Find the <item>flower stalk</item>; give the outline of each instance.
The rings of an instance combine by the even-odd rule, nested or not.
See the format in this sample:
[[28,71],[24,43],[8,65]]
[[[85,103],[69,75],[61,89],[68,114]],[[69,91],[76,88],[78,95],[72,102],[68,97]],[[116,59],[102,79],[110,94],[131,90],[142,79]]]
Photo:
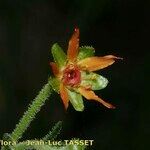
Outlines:
[[27,111],[24,113],[23,117],[22,117],[14,130],[11,135],[12,140],[16,141],[16,142],[21,138],[23,134],[29,126],[31,122],[35,117],[38,112],[39,112],[41,108],[52,92],[52,89],[50,85],[50,79],[46,85],[45,83],[45,85],[33,101],[29,106]]

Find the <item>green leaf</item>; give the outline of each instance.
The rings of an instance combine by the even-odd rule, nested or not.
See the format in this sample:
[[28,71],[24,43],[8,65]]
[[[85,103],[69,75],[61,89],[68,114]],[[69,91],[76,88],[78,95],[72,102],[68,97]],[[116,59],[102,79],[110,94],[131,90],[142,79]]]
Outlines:
[[88,86],[91,87],[92,90],[100,90],[106,87],[108,83],[108,80],[104,77],[95,73],[91,72],[82,72],[81,75],[81,86],[88,87]]
[[89,46],[83,46],[79,48],[79,50],[78,59],[77,57],[78,61],[84,59],[88,57],[90,57],[94,56],[95,51],[93,47]]
[[62,121],[60,121],[56,123],[54,127],[53,127],[51,131],[49,131],[47,135],[42,139],[43,141],[52,140],[56,139],[58,135],[59,135],[62,128]]
[[66,55],[60,46],[56,43],[54,44],[53,45],[51,49],[54,60],[60,69],[62,67],[66,64],[67,56]]
[[81,94],[79,94],[74,91],[68,90],[69,98],[70,101],[76,111],[83,111],[84,110],[84,106],[83,101]]
[[51,87],[52,87],[55,92],[59,93],[60,83],[60,82],[57,78],[53,77],[50,77],[49,79]]

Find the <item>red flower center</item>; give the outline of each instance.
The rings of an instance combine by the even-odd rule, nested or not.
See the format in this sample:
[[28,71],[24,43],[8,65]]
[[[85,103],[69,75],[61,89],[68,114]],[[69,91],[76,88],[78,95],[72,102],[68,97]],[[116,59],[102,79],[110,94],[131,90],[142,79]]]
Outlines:
[[63,76],[63,83],[66,85],[73,86],[77,86],[81,81],[81,73],[78,67],[73,65],[69,65],[64,69]]

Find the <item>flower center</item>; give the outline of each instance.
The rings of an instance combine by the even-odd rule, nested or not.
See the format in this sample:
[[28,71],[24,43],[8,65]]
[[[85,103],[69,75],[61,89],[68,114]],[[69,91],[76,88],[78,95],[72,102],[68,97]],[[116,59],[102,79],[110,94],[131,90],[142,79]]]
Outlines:
[[73,65],[69,65],[64,69],[63,74],[63,83],[66,85],[73,86],[77,86],[81,81],[81,73],[78,67]]

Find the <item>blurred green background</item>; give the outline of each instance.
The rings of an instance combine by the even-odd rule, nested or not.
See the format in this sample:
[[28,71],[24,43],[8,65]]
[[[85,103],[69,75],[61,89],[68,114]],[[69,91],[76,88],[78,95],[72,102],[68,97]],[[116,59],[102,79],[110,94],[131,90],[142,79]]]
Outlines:
[[149,42],[150,30],[149,10],[150,6],[148,1],[132,0],[71,0],[73,1],[65,0],[60,1],[50,0],[0,0],[0,140],[5,132],[11,132],[31,101],[46,82],[50,72],[49,61],[52,59],[50,49],[53,43],[58,42],[66,51],[68,42],[74,27],[78,26],[81,32],[80,41],[80,45],[92,45],[96,50],[96,55],[100,55],[113,54],[124,58],[124,60],[116,62],[113,66],[98,72],[107,77],[110,82],[107,88],[96,93],[117,106],[117,110],[109,110],[96,102],[85,101],[85,111],[81,113],[77,112],[70,106],[67,112],[65,112],[61,101],[58,95],[54,93],[40,112],[25,134],[23,139],[39,138],[46,134],[56,121],[63,120],[63,129],[59,139],[70,139],[73,137],[78,137],[82,139],[94,139],[94,144],[90,149],[97,150],[143,150],[149,147],[149,141],[150,125],[149,119],[150,109],[149,92],[148,88],[150,51],[150,46]]

